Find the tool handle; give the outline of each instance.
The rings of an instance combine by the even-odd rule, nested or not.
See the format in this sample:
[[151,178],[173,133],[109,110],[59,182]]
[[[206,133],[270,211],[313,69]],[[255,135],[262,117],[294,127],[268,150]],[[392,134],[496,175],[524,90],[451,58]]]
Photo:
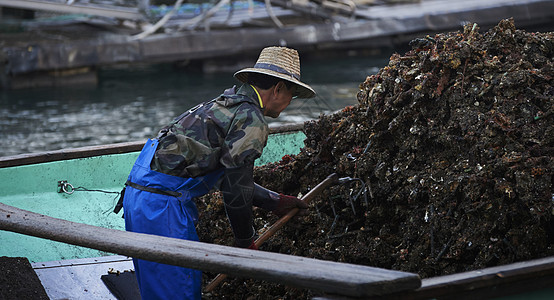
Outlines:
[[[260,236],[254,242],[257,247],[259,247],[272,236],[281,228],[293,217],[299,212],[299,208],[292,208],[287,214],[282,217],[277,221],[267,230]],[[306,194],[300,199],[308,204],[314,197],[318,195],[326,188],[330,185],[338,182],[338,175],[335,173],[333,173]],[[205,291],[210,293],[214,289],[222,282],[226,279],[227,275],[225,274],[219,274],[206,286]]]
[[[255,242],[256,246],[260,246],[272,236],[282,227],[293,217],[299,212],[299,208],[292,208],[287,214],[282,217],[277,221],[267,230],[263,234],[257,238]],[[326,188],[330,185],[338,181],[338,177],[336,173],[333,173],[302,197],[301,200],[308,204],[313,198],[319,194]]]

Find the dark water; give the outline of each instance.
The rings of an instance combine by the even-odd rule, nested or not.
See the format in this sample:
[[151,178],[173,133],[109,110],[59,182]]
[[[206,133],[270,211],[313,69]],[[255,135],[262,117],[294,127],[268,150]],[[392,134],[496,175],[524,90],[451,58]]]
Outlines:
[[[0,156],[5,156],[95,145],[143,140],[153,136],[163,126],[183,111],[201,102],[217,97],[225,89],[237,83],[230,73],[207,74],[175,68],[169,65],[158,65],[119,69],[103,70],[98,73],[98,86],[63,87],[5,91],[0,91]],[[302,80],[310,84],[319,95],[314,99],[304,100],[296,100],[276,119],[267,118],[271,126],[289,123],[294,123],[316,118],[321,114],[329,114],[346,106],[355,104],[359,84],[364,81],[367,76],[375,73],[388,62],[390,52],[382,55],[371,57],[349,57],[337,59],[311,60],[302,63]]]

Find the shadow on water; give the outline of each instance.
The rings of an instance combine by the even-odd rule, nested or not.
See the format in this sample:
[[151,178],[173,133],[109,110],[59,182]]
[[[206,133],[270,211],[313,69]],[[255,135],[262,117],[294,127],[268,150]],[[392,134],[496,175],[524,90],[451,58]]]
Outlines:
[[[157,65],[155,66],[136,66],[119,69],[115,68],[98,71],[98,86],[80,86],[0,91],[0,137],[3,141],[0,156],[5,156],[95,145],[144,140],[155,135],[159,129],[183,111],[199,103],[216,97],[229,87],[238,83],[229,72],[206,74],[199,71],[184,70],[176,68],[171,65]],[[321,114],[328,114],[341,109],[346,106],[356,104],[356,94],[360,83],[387,63],[390,53],[375,57],[342,57],[338,59],[312,60],[302,63],[302,80],[312,86],[318,94],[317,98],[296,100],[276,119],[267,118],[270,126],[300,122],[317,118]]]

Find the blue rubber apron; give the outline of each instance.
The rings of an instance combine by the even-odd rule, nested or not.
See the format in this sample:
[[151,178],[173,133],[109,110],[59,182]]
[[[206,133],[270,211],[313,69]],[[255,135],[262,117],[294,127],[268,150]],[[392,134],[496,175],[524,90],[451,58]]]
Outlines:
[[[208,193],[222,175],[224,170],[218,170],[201,177],[193,178],[185,178],[173,176],[150,170],[150,164],[158,144],[158,139],[147,141],[138,157],[127,180],[142,186],[161,190],[179,192],[180,196],[172,196],[155,193],[127,186],[123,203],[126,231],[158,235],[189,240],[198,241],[195,225],[198,219],[198,211],[193,199]],[[139,259],[133,259],[133,261],[142,299],[201,299],[201,271],[147,261]]]

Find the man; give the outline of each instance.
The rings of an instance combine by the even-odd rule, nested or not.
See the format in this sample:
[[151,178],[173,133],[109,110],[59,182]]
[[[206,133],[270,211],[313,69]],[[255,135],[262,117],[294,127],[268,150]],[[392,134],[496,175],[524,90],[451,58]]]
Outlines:
[[[261,155],[268,138],[268,126],[264,116],[275,118],[290,104],[293,97],[310,98],[315,96],[314,89],[300,81],[300,65],[297,50],[281,47],[269,47],[263,49],[254,67],[238,71],[234,76],[244,84],[240,88],[232,87],[217,98],[199,105],[184,113],[160,131],[157,138],[147,142],[134,165],[127,182],[123,203],[126,229],[130,231],[198,241],[195,227],[199,213],[193,199],[207,193],[216,185],[222,191],[226,212],[235,237],[235,246],[244,248],[257,249],[254,243],[255,231],[253,227],[252,205],[269,210],[280,216],[297,207],[305,211],[307,205],[295,197],[278,194],[253,183],[253,162]],[[134,259],[134,264],[142,299],[201,299],[201,271]]]

